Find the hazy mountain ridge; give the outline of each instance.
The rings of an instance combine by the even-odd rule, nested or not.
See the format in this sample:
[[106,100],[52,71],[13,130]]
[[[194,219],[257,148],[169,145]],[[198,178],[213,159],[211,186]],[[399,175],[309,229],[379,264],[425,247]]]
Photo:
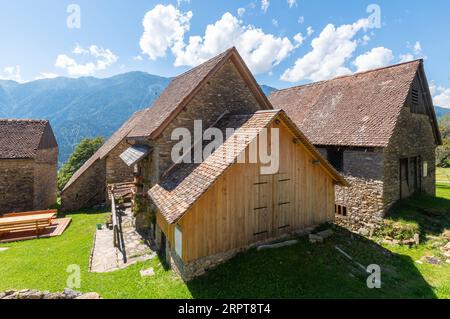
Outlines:
[[[101,136],[108,138],[136,111],[150,106],[153,102],[170,82],[170,78],[161,77],[142,72],[130,72],[103,79],[92,77],[83,77],[75,79],[66,77],[38,80],[21,84],[13,81],[0,80],[0,118],[18,118],[49,119],[57,138],[60,150],[60,164],[66,161],[76,145],[85,137]],[[266,95],[272,92],[274,88],[262,85],[262,89]]]
[[[136,111],[150,106],[153,102],[170,82],[170,78],[161,77],[142,72],[130,72],[103,79],[91,77],[82,77],[77,79],[62,77],[39,80],[21,84],[13,81],[0,80],[0,118],[20,118],[49,119],[52,125],[60,147],[60,163],[65,162],[81,139],[87,137],[101,136],[108,138]],[[450,113],[450,109],[435,107],[438,118]],[[266,85],[261,85],[263,92],[268,95],[277,89]]]

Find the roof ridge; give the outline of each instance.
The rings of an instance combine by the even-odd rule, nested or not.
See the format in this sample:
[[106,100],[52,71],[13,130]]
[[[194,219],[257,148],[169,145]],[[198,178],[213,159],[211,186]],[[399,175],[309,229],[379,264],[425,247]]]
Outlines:
[[273,94],[277,94],[275,93],[280,92],[301,88],[318,85],[327,83],[332,81],[337,80],[354,77],[361,75],[369,74],[374,72],[378,72],[384,70],[399,67],[404,65],[411,64],[419,62],[423,62],[423,58],[419,58],[421,59],[417,59],[410,61],[394,64],[382,67],[372,69],[368,70],[345,75],[339,76],[326,80],[318,81],[301,85],[294,86],[287,88],[274,91]]
[[225,57],[228,53],[234,49],[234,47],[232,47],[222,52],[207,60],[188,70],[174,77],[173,80],[184,76],[193,72],[197,70],[201,67],[206,63],[213,61],[217,59]]
[[17,118],[0,118],[0,121],[14,121],[31,122],[47,122],[50,120],[44,119],[33,119],[27,118],[23,119]]

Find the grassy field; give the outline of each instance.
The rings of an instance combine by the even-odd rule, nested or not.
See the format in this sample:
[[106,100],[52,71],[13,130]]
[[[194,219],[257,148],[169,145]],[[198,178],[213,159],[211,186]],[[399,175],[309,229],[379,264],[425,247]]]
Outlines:
[[436,174],[436,178],[437,182],[441,182],[450,183],[450,168],[437,168]]
[[[170,271],[161,267],[158,259],[134,265],[126,269],[110,273],[96,274],[87,272],[89,256],[96,224],[105,220],[106,213],[82,213],[70,215],[74,221],[61,237],[0,245],[10,249],[0,252],[0,290],[28,288],[61,292],[65,288],[68,275],[66,268],[75,263],[81,267],[81,291],[96,291],[106,298],[218,298],[222,297],[237,298],[450,298],[450,264],[433,265],[416,263],[423,255],[437,255],[439,250],[435,245],[435,240],[445,228],[450,229],[450,185],[439,184],[438,198],[419,197],[402,203],[396,207],[394,216],[390,217],[393,221],[418,224],[423,242],[419,247],[410,249],[398,246],[381,246],[377,243],[337,228],[334,237],[321,244],[310,244],[306,238],[300,238],[299,245],[272,250],[258,252],[254,250],[241,254],[229,262],[209,272],[205,276],[186,284]],[[382,289],[369,289],[366,285],[367,274],[356,265],[355,261],[363,265],[378,264],[382,270]],[[157,275],[141,279],[138,271],[153,266]],[[336,250],[336,245],[354,258],[350,261]]]

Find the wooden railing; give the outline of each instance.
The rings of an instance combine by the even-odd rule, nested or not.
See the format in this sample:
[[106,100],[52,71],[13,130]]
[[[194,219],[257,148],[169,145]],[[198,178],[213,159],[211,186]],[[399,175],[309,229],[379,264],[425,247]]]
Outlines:
[[119,249],[120,252],[122,253],[124,262],[126,263],[127,261],[125,249],[125,245],[121,228],[121,221],[120,216],[117,211],[116,200],[114,194],[114,189],[112,189],[111,203],[112,221],[113,228],[114,246]]

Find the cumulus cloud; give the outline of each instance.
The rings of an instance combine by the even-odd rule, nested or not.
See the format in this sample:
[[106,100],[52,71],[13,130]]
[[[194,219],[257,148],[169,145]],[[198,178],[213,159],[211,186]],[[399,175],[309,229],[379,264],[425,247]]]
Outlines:
[[143,54],[146,54],[150,60],[155,60],[159,57],[164,57],[168,49],[180,46],[183,42],[184,35],[189,29],[190,25],[190,21],[193,15],[191,11],[183,13],[172,5],[166,6],[159,4],[146,13],[142,23],[144,28],[144,32],[140,40],[140,46]]
[[307,26],[307,36],[311,36],[314,32],[313,28],[311,27],[313,26],[309,26],[308,28]]
[[430,90],[433,97],[433,101],[434,105],[447,108],[450,108],[450,88],[446,88],[442,86],[438,86],[433,83],[430,86]]
[[301,44],[297,43],[293,43],[286,37],[278,37],[271,34],[266,34],[259,28],[249,25],[244,25],[242,21],[235,17],[231,13],[226,12],[221,19],[206,27],[204,36],[191,36],[188,43],[178,47],[174,47],[173,51],[176,57],[175,66],[195,66],[207,60],[232,46],[236,47],[251,70],[256,74],[264,73],[269,71],[275,66],[288,57],[291,52]]
[[300,16],[298,19],[298,23],[301,24],[303,24],[305,20],[304,16]]
[[21,69],[22,68],[18,65],[14,66],[8,66],[3,69],[3,74],[0,73],[0,80],[9,80],[18,82],[22,82]]
[[266,13],[270,5],[270,4],[269,0],[262,0],[261,3],[261,8],[264,13]]
[[101,48],[96,45],[91,45],[87,50],[78,45],[76,45],[72,53],[79,56],[82,55],[84,59],[93,59],[93,61],[82,63],[77,62],[75,59],[65,54],[58,55],[55,64],[56,67],[61,68],[66,70],[69,75],[74,76],[83,76],[94,75],[98,71],[104,70],[116,62],[118,61],[118,57],[108,49]]
[[287,1],[289,8],[293,8],[291,7],[297,6],[297,0],[287,0]]
[[297,82],[303,80],[307,80],[316,81],[328,79],[338,76],[353,73],[345,64],[351,58],[358,45],[358,41],[354,39],[358,32],[362,30],[367,30],[370,26],[369,19],[361,19],[352,24],[342,25],[336,28],[333,24],[327,25],[322,31],[318,37],[312,40],[312,50],[302,57],[298,59],[292,67],[287,69],[281,76],[281,80],[291,82]]
[[278,20],[274,19],[272,19],[272,22],[273,26],[278,27],[279,25]]
[[393,52],[389,49],[382,47],[377,47],[368,52],[365,53],[357,57],[353,63],[357,68],[357,72],[360,72],[376,68],[383,67],[390,64],[394,58]]

